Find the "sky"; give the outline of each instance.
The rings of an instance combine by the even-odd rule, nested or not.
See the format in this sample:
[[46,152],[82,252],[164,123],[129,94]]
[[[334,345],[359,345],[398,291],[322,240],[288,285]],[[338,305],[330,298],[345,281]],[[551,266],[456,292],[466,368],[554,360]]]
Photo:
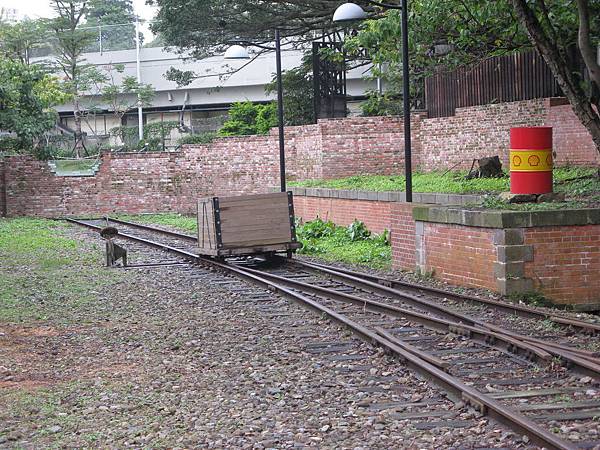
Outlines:
[[[33,19],[41,17],[53,17],[53,9],[52,9],[50,0],[0,0],[0,8],[16,8],[23,17],[25,15]],[[156,8],[146,5],[144,0],[133,0],[134,11],[143,19],[150,20],[154,15]],[[151,35],[145,25],[143,29],[147,42]]]

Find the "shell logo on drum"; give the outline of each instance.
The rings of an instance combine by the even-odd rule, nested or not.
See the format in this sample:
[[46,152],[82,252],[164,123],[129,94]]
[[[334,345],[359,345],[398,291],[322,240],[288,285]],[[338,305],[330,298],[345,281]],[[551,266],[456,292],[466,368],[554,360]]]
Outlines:
[[513,166],[518,167],[521,165],[522,161],[522,159],[518,156],[513,156],[512,160],[513,164]]
[[533,167],[535,167],[539,165],[541,160],[540,159],[537,155],[530,155],[528,159],[528,164]]

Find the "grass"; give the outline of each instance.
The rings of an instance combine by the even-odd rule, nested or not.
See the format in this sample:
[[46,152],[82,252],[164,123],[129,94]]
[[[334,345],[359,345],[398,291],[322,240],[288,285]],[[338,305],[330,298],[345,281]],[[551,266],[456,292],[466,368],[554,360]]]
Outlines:
[[55,164],[57,172],[65,173],[72,172],[90,171],[97,163],[97,161],[92,159],[78,159],[74,160],[56,160],[50,161]]
[[[477,178],[469,180],[465,179],[466,171],[455,171],[447,172],[438,171],[434,172],[422,173],[417,172],[413,174],[413,192],[434,193],[475,194],[496,193],[509,191],[510,187],[508,173],[502,178]],[[325,180],[310,180],[290,182],[289,186],[306,187],[313,187],[352,190],[383,191],[404,191],[405,177],[401,175],[388,176],[380,175],[362,175],[344,178]],[[584,194],[594,191],[599,193],[600,180],[582,179],[568,183],[564,181],[579,177],[591,175],[598,168],[584,168],[564,167],[554,169],[554,178],[557,192],[563,192],[573,194]]]
[[64,230],[67,225],[56,221],[26,218],[0,219],[0,259],[3,263],[0,267],[0,322],[18,323],[34,321],[48,321],[62,324],[77,320],[79,309],[93,299],[97,293],[111,284],[120,280],[125,274],[106,270],[102,265],[102,249],[93,245],[85,249],[84,244],[64,236]]
[[153,225],[160,225],[174,228],[183,231],[195,234],[197,231],[197,220],[195,216],[189,216],[173,213],[164,213],[162,214],[152,214],[130,215],[121,215],[116,217],[120,219],[128,221]]

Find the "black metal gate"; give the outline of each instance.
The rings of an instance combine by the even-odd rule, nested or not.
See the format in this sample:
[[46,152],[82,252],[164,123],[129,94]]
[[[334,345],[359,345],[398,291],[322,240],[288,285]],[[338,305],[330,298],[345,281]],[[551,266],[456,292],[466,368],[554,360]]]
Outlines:
[[341,52],[343,52],[341,43],[335,42],[313,42],[312,52],[313,70],[314,107],[316,119],[325,118],[346,117],[346,79],[345,58],[340,62],[336,62],[326,59],[321,56],[321,50],[326,48]]

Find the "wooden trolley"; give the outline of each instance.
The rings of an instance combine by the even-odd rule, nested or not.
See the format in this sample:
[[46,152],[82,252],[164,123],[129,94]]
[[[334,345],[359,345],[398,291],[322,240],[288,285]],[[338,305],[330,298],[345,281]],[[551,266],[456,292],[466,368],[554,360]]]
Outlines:
[[270,254],[278,252],[285,252],[289,254],[302,246],[297,242],[294,218],[293,199],[292,191],[279,193],[251,195],[232,197],[207,197],[199,200],[197,217],[198,223],[198,243],[199,253],[219,257],[225,257],[264,254]]

